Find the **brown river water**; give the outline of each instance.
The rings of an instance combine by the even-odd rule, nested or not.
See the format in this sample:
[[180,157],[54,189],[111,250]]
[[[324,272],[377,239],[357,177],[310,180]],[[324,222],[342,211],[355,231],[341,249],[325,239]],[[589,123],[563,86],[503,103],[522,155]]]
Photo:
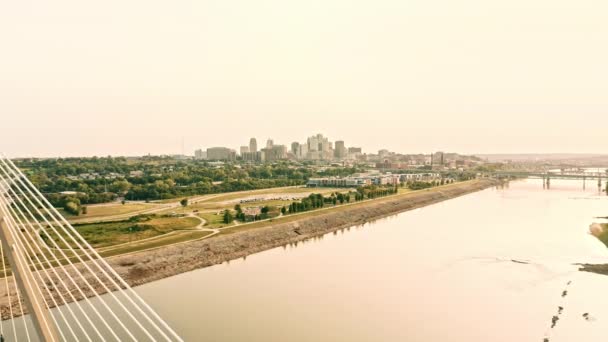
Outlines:
[[[332,341],[366,342],[371,341],[456,341],[460,342],[569,341],[606,341],[608,337],[608,276],[579,272],[574,263],[608,263],[608,249],[588,233],[588,228],[597,216],[608,216],[608,196],[599,193],[595,183],[587,181],[587,189],[583,190],[582,181],[552,180],[551,189],[543,189],[542,180],[515,181],[504,187],[489,189],[331,234],[293,246],[278,248],[227,263],[187,273],[138,287],[136,291],[188,341],[238,342],[289,341],[293,342]],[[559,318],[551,329],[553,316]]]

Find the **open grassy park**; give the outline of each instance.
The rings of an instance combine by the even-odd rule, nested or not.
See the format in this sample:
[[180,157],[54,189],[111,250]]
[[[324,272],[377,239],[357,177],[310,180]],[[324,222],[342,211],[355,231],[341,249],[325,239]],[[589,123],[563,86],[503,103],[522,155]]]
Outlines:
[[[78,224],[73,224],[74,228],[95,248],[101,248],[138,241],[155,237],[176,231],[189,230],[195,229],[200,223],[200,220],[192,217],[170,217],[155,215],[144,215],[142,216],[136,216],[126,220],[105,222]],[[60,238],[54,232],[49,236],[54,239],[60,247],[65,247]]]
[[[148,248],[153,248],[169,244],[197,239],[210,235],[210,230],[237,226],[237,221],[227,224],[223,222],[223,210],[233,209],[236,204],[241,204],[243,208],[268,206],[274,208],[279,208],[313,192],[327,194],[345,189],[322,188],[316,189],[301,187],[284,187],[249,191],[244,191],[216,195],[196,196],[187,199],[191,203],[187,206],[178,205],[179,199],[160,201],[151,203],[135,202],[117,203],[89,206],[86,214],[75,216],[61,211],[79,233],[94,247],[102,251],[104,255],[115,255]],[[52,232],[49,237],[53,238],[60,247],[65,247],[63,242]]]
[[[280,216],[279,209],[303,198],[312,193],[318,193],[328,196],[332,193],[344,193],[353,190],[341,188],[321,188],[285,187],[223,194],[190,197],[188,206],[180,206],[178,200],[149,203],[138,202],[121,204],[117,203],[95,206],[91,206],[86,214],[78,216],[66,216],[82,236],[105,256],[110,256],[156,248],[167,245],[220,235],[230,234],[238,231],[261,228],[279,222],[287,222],[309,216],[321,215],[328,210],[337,210],[348,205],[365,205],[366,201],[354,203],[333,205],[329,203],[321,210],[313,210],[305,212]],[[224,223],[222,213],[226,210],[233,210],[238,203],[243,209],[268,206],[274,213],[271,218],[254,222],[238,222]],[[396,196],[406,195],[414,191],[401,187]],[[60,246],[65,247],[57,236],[51,236]]]
[[[190,197],[188,206],[179,206],[179,199],[156,201],[151,203],[137,202],[116,203],[88,206],[86,214],[75,216],[61,211],[83,237],[105,256],[116,255],[181,242],[203,238],[212,234],[214,230],[223,230],[231,227],[244,226],[244,222],[223,223],[223,211],[232,210],[238,203],[244,208],[260,208],[268,205],[278,217],[278,209],[313,193],[329,194],[336,192],[344,192],[350,190],[341,188],[322,188],[314,189],[303,187],[283,187],[258,190]],[[61,248],[67,247],[56,234],[51,232],[47,238],[53,238]],[[266,225],[272,220],[266,220]],[[259,222],[255,226],[263,224]]]
[[157,204],[137,202],[124,203],[126,204],[116,203],[104,204],[87,206],[87,213],[76,216],[68,213],[64,209],[59,209],[62,215],[71,221],[75,222],[84,221],[93,221],[96,219],[100,219],[100,220],[117,216],[128,216],[160,208],[161,206]]

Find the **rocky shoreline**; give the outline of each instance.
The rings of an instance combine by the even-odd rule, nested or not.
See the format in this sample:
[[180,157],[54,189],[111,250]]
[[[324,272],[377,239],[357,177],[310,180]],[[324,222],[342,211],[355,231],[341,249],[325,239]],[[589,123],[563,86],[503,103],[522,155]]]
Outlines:
[[[489,179],[479,179],[471,181],[373,200],[368,202],[362,202],[342,207],[337,210],[331,210],[312,216],[302,215],[302,218],[283,223],[279,221],[272,225],[218,236],[208,239],[183,243],[127,255],[112,257],[106,260],[132,287],[140,285],[190,271],[245,257],[252,254],[278,247],[296,243],[349,227],[362,224],[406,211],[422,207],[478,191],[501,184],[500,181]],[[3,318],[8,317],[8,311],[6,291],[0,289],[0,305]],[[83,299],[79,294],[75,299]],[[88,297],[93,293],[85,293]]]

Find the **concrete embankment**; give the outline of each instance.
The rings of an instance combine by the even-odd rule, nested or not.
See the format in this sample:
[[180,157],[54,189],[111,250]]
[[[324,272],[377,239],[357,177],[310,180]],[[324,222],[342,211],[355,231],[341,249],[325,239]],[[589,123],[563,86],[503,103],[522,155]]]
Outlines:
[[217,236],[210,239],[170,246],[151,251],[111,258],[109,262],[128,282],[134,286],[193,270],[244,257],[248,255],[285,245],[295,243],[348,227],[361,224],[381,218],[446,200],[477,191],[499,184],[497,180],[481,179],[472,181],[374,200],[341,207],[311,216],[303,215],[301,219],[283,223],[279,220],[269,226],[235,232],[231,234]]

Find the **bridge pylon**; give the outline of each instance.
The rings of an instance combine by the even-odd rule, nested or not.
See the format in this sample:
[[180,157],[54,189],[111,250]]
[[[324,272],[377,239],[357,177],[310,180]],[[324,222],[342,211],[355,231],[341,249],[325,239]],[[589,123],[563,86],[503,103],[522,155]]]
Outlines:
[[7,258],[17,286],[20,290],[25,304],[28,310],[31,315],[33,324],[36,332],[41,341],[60,341],[56,329],[55,324],[51,319],[48,309],[45,307],[44,300],[40,293],[35,291],[35,287],[37,283],[30,268],[23,250],[16,244],[13,234],[4,220],[2,213],[0,213],[0,237],[2,248]]

